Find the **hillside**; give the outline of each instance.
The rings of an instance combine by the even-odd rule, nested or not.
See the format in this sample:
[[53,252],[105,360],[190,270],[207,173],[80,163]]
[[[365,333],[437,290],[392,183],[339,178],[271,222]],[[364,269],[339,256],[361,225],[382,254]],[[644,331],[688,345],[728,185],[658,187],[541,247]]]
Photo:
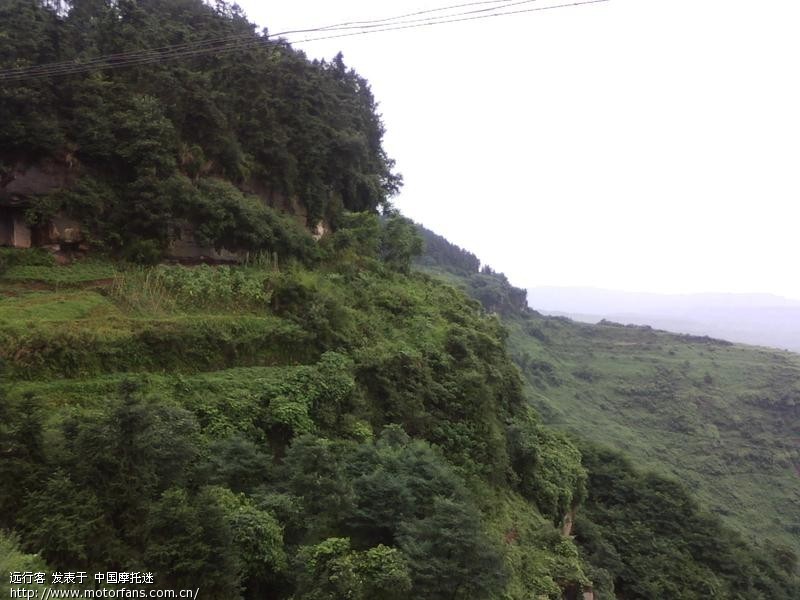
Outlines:
[[[546,425],[532,403],[559,387],[547,374],[572,378],[570,330],[536,333],[549,322],[525,309],[525,294],[473,257],[426,233],[431,275],[411,268],[423,245],[417,228],[389,204],[401,181],[382,147],[382,123],[368,84],[341,61],[317,62],[255,30],[236,6],[197,0],[79,1],[11,0],[0,5],[0,69],[65,60],[91,66],[67,77],[21,79],[0,87],[0,239],[0,252],[0,570],[15,576],[86,571],[95,593],[123,595],[114,582],[92,578],[95,573],[151,574],[150,590],[197,591],[201,598],[269,600],[500,600],[647,599],[788,600],[797,594],[797,556],[786,543],[745,540],[679,483],[649,470],[630,443],[631,458]],[[249,41],[236,51],[108,70],[91,67],[103,55],[181,43],[211,43],[226,35]],[[539,404],[548,420],[570,407],[567,396]],[[631,368],[627,385],[637,391],[637,370]],[[129,577],[128,597],[143,587]]]
[[[621,450],[643,468],[651,469],[679,480],[729,525],[754,542],[769,540],[800,550],[800,403],[800,356],[789,352],[742,345],[704,337],[673,334],[643,326],[626,326],[606,321],[595,325],[576,322],[562,317],[548,317],[526,309],[502,312],[511,354],[523,372],[532,402],[548,424],[571,431],[581,438]],[[475,278],[482,277],[474,265],[472,274],[465,275],[460,261],[449,261],[441,251],[421,262],[474,295]],[[498,289],[507,288],[511,297],[517,297],[523,290],[514,290],[504,278],[497,280]]]
[[[453,598],[525,597],[528,593],[559,599],[562,589],[589,584],[573,542],[557,534],[560,518],[580,497],[585,475],[574,446],[542,428],[525,404],[518,375],[504,352],[499,325],[458,292],[422,276],[408,276],[377,260],[378,248],[346,241],[354,236],[370,242],[364,229],[343,228],[326,242],[340,249],[317,269],[267,264],[245,267],[155,267],[144,270],[120,264],[76,263],[68,267],[48,266],[42,254],[6,253],[15,262],[0,280],[0,356],[3,365],[0,481],[15,483],[0,492],[0,525],[18,558],[2,565],[12,572],[46,560],[46,571],[124,569],[156,572],[159,588],[199,588],[209,598],[273,598],[406,598]],[[511,464],[510,452],[526,456],[541,439],[546,472]],[[102,268],[113,282],[94,279]],[[519,441],[507,437],[512,425]]]
[[[156,262],[166,254],[189,254],[184,246],[206,255],[266,251],[304,258],[312,251],[289,222],[320,229],[333,226],[343,210],[360,211],[383,208],[402,183],[382,145],[383,125],[367,81],[345,65],[341,56],[325,62],[307,60],[303,53],[255,29],[235,4],[195,0],[123,2],[10,0],[0,3],[0,69],[19,69],[47,63],[89,65],[83,73],[46,77],[35,75],[4,80],[0,90],[0,240],[4,245],[4,220],[13,218],[21,229],[25,220],[32,231],[20,237],[23,244],[77,243],[137,261]],[[197,51],[180,59],[128,65],[123,60],[92,70],[102,57],[125,57],[133,53],[173,46]],[[238,51],[212,51],[221,41],[238,40]]]
[[426,275],[408,273],[412,230],[402,218],[381,222],[373,215],[352,215],[338,231],[319,242],[324,259],[312,268],[268,261],[237,267],[138,266],[95,259],[57,267],[46,252],[4,251],[0,279],[0,410],[0,479],[15,486],[0,488],[0,562],[7,571],[59,570],[64,563],[92,572],[113,568],[155,572],[159,588],[199,588],[210,598],[549,598],[555,600],[588,590],[595,599],[654,597],[772,599],[793,597],[795,557],[785,546],[751,547],[702,508],[686,489],[587,442],[589,435],[573,441],[545,426],[527,404],[524,384],[506,351],[506,334],[498,321],[457,290]]
[[800,453],[796,443],[800,435],[800,357],[794,354],[612,324],[588,325],[536,317],[511,323],[510,347],[535,391],[534,403],[550,424],[564,426],[594,440],[621,449],[642,464],[677,477],[728,522],[753,539],[774,538],[800,549]]

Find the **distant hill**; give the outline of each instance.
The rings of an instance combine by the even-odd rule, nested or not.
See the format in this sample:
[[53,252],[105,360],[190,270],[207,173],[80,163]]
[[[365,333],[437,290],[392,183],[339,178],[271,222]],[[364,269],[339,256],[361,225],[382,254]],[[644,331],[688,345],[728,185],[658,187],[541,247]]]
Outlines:
[[[600,290],[538,287],[527,292],[528,309],[498,312],[508,333],[507,344],[525,378],[528,397],[547,424],[570,431],[581,440],[623,451],[639,469],[650,469],[681,482],[697,499],[753,544],[779,545],[800,552],[800,498],[798,494],[800,418],[800,355],[731,343],[716,338],[790,347],[777,342],[782,327],[788,341],[792,331],[800,331],[800,303],[769,295],[724,295],[662,296],[655,294],[629,294]],[[485,304],[472,285],[473,275],[461,275],[463,257],[456,246],[445,252],[439,239],[419,266],[437,273]],[[495,273],[494,283],[485,284],[499,296],[519,296],[524,291],[513,287],[503,275]],[[761,337],[742,340],[735,332],[758,333],[758,322],[765,323]],[[629,526],[623,515],[608,528],[619,533]],[[577,524],[578,540],[587,535],[585,525]],[[678,597],[652,592],[648,597]],[[594,322],[582,324],[563,315]],[[800,335],[796,335],[794,347],[800,346]]]
[[800,351],[800,301],[767,294],[710,294],[668,295],[621,292],[591,288],[537,287],[528,290],[528,301],[531,307],[546,314],[569,317],[582,322],[596,323],[604,319],[625,324],[647,325],[672,332],[711,336],[735,342]]

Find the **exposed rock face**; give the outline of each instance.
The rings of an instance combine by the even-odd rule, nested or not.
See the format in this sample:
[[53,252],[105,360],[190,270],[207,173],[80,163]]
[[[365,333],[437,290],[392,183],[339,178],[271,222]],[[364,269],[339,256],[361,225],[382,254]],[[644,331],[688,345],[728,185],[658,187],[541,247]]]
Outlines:
[[214,248],[209,246],[203,246],[196,242],[194,235],[194,230],[189,224],[186,224],[176,229],[167,251],[167,256],[172,259],[184,262],[218,262],[231,263],[238,262],[243,258],[240,254],[229,251],[223,248],[218,251]]
[[269,186],[255,179],[251,178],[241,186],[243,192],[257,196],[262,199],[267,206],[290,214],[296,218],[301,225],[308,226],[308,211],[305,205],[300,198],[296,196],[288,197],[281,193],[274,190]]
[[328,225],[324,220],[320,220],[315,226],[312,232],[312,236],[317,242],[324,236],[330,233],[330,229]]
[[0,183],[0,200],[8,204],[13,204],[21,202],[30,197],[49,193],[61,188],[68,187],[74,183],[75,174],[67,164],[63,164],[50,160],[46,160],[30,165],[18,163],[3,177]]
[[566,513],[562,521],[562,535],[566,537],[571,535],[575,517],[575,512],[573,510]]
[[32,164],[18,162],[0,178],[0,245],[24,248],[35,246],[77,245],[83,238],[79,222],[60,214],[50,222],[40,226],[32,227],[26,222],[25,211],[32,197],[47,194],[73,185],[77,174],[73,169],[73,161],[58,162],[48,159]]
[[8,246],[22,248],[29,248],[31,245],[31,230],[24,218],[24,211],[18,207],[4,207],[0,205],[0,246]]
[[0,208],[0,246],[5,246],[12,245],[13,235],[13,218],[7,214],[9,210]]
[[[0,176],[0,246],[27,248],[33,246],[51,246],[55,250],[65,246],[77,246],[84,238],[80,223],[62,214],[58,215],[49,222],[32,228],[25,222],[25,211],[31,198],[74,186],[78,172],[73,160],[58,161],[47,159],[34,164],[18,162]],[[203,261],[236,262],[242,258],[238,253],[202,246],[195,241],[191,227],[186,226],[177,231],[167,253],[171,258],[189,261]],[[287,197],[256,180],[251,179],[243,186],[243,191],[260,197],[266,205],[292,215],[305,227],[310,227],[307,208],[297,196]],[[318,221],[311,229],[312,236],[318,240],[331,231],[325,221]]]
[[7,246],[19,248],[42,247],[50,247],[54,250],[77,247],[84,239],[80,223],[59,213],[49,222],[31,227],[27,222],[25,216],[25,204],[16,204],[12,206],[4,206],[0,202],[0,246]]
[[84,238],[80,223],[60,213],[48,223],[34,229],[36,245],[76,245],[83,241]]

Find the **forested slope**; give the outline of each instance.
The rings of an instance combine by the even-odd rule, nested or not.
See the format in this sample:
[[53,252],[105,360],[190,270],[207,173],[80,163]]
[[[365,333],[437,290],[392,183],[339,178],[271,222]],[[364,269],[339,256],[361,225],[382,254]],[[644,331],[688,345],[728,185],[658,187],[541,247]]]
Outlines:
[[423,275],[405,275],[402,263],[391,262],[392,238],[376,216],[364,214],[320,243],[327,257],[315,266],[167,267],[140,268],[108,263],[114,283],[94,280],[98,263],[46,266],[45,255],[7,250],[9,266],[0,282],[0,331],[3,363],[0,527],[17,557],[8,570],[24,569],[37,553],[53,569],[153,571],[160,587],[200,587],[206,597],[293,598],[438,598],[561,597],[562,590],[590,584],[574,543],[557,532],[562,516],[584,497],[586,475],[574,445],[541,425],[521,394],[521,379],[505,352],[500,324],[462,294]]
[[[509,333],[508,346],[525,379],[527,393],[546,423],[573,432],[582,443],[595,443],[625,453],[640,471],[651,470],[678,483],[671,489],[714,512],[725,524],[762,549],[763,557],[790,563],[800,548],[800,487],[798,479],[800,423],[798,396],[800,357],[791,353],[607,322],[591,325],[556,317],[545,317],[518,303],[523,291],[512,287],[504,276],[480,269],[476,257],[430,232],[423,231],[430,249],[417,265],[451,282],[499,313]],[[630,481],[632,466],[620,461],[624,474],[594,479],[605,467],[596,461],[595,451],[584,447],[584,461],[590,471],[590,505],[594,493],[606,499],[612,482]],[[616,537],[631,525],[638,508],[616,498],[631,513],[611,520]],[[612,460],[605,449],[598,454]],[[623,544],[630,549],[631,537]]]
[[[410,265],[423,246],[412,223],[391,211],[387,201],[400,182],[381,146],[382,126],[367,83],[338,60],[314,63],[284,44],[259,44],[228,54],[196,56],[190,60],[18,82],[0,89],[0,150],[4,185],[27,165],[56,163],[71,171],[62,188],[24,198],[31,223],[63,212],[80,222],[93,246],[86,259],[39,250],[0,249],[0,567],[5,571],[153,572],[157,588],[200,589],[203,598],[348,599],[570,599],[591,590],[595,598],[778,599],[794,597],[796,558],[788,548],[751,546],[706,512],[681,485],[631,466],[619,456],[546,426],[532,406],[530,367],[520,372],[508,352],[521,353],[514,324],[536,319],[504,278],[468,259],[446,277],[481,301]],[[57,3],[11,0],[0,4],[0,67],[11,68],[231,35],[257,36],[240,11],[221,2],[211,7],[197,0],[79,1]],[[160,260],[177,226],[189,221],[201,242],[250,253],[238,266],[142,265]],[[305,224],[271,201],[275,195],[304,205]],[[306,227],[324,218],[332,230],[317,242]],[[512,318],[510,332],[495,313]]]
[[4,568],[10,570],[122,570],[155,572],[160,588],[200,587],[211,598],[559,598],[592,588],[595,598],[793,598],[796,555],[779,544],[751,546],[712,515],[681,484],[633,466],[619,454],[546,428],[530,406],[523,379],[506,352],[507,334],[499,320],[454,288],[427,275],[408,273],[414,236],[408,221],[365,215],[346,216],[342,228],[319,243],[320,261],[315,265],[265,263],[236,267],[142,267],[98,260],[55,267],[49,254],[33,251],[5,251],[0,288],[1,383],[0,482],[0,511]]
[[[177,45],[207,50],[175,60],[46,77],[34,75],[2,82],[0,97],[0,184],[4,184],[27,166],[53,163],[64,168],[72,186],[35,198],[28,219],[43,221],[62,210],[82,222],[96,247],[125,254],[128,258],[158,260],[178,225],[188,223],[195,228],[198,241],[232,250],[266,250],[302,256],[309,251],[281,213],[256,200],[255,196],[300,199],[304,219],[312,225],[324,218],[333,223],[343,209],[358,211],[380,208],[401,183],[382,147],[383,127],[368,83],[336,57],[330,62],[308,61],[302,53],[257,31],[236,6],[221,1],[210,5],[197,0],[79,0],[57,3],[34,0],[5,0],[0,6],[0,69],[17,69],[48,63],[86,64],[97,58]],[[232,38],[241,49],[223,51]]]

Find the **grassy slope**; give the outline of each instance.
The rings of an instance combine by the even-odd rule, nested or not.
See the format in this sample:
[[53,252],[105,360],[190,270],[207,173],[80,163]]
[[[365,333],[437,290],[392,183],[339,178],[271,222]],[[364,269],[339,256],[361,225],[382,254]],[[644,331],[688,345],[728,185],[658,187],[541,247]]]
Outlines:
[[752,539],[775,538],[800,549],[800,451],[796,442],[800,439],[800,356],[786,352],[679,336],[644,328],[607,325],[586,325],[557,319],[535,317],[509,320],[511,351],[523,367],[535,405],[550,423],[565,427],[585,438],[621,449],[642,465],[672,475],[685,482],[700,498],[731,525]]
[[[564,318],[508,315],[503,320],[509,331],[509,350],[525,375],[527,394],[547,423],[574,432],[578,437],[624,451],[637,465],[682,480],[700,500],[751,541],[775,540],[800,550],[800,354],[670,333],[643,327],[581,324]],[[455,286],[469,290],[464,278],[439,268],[425,267],[427,271]]]

